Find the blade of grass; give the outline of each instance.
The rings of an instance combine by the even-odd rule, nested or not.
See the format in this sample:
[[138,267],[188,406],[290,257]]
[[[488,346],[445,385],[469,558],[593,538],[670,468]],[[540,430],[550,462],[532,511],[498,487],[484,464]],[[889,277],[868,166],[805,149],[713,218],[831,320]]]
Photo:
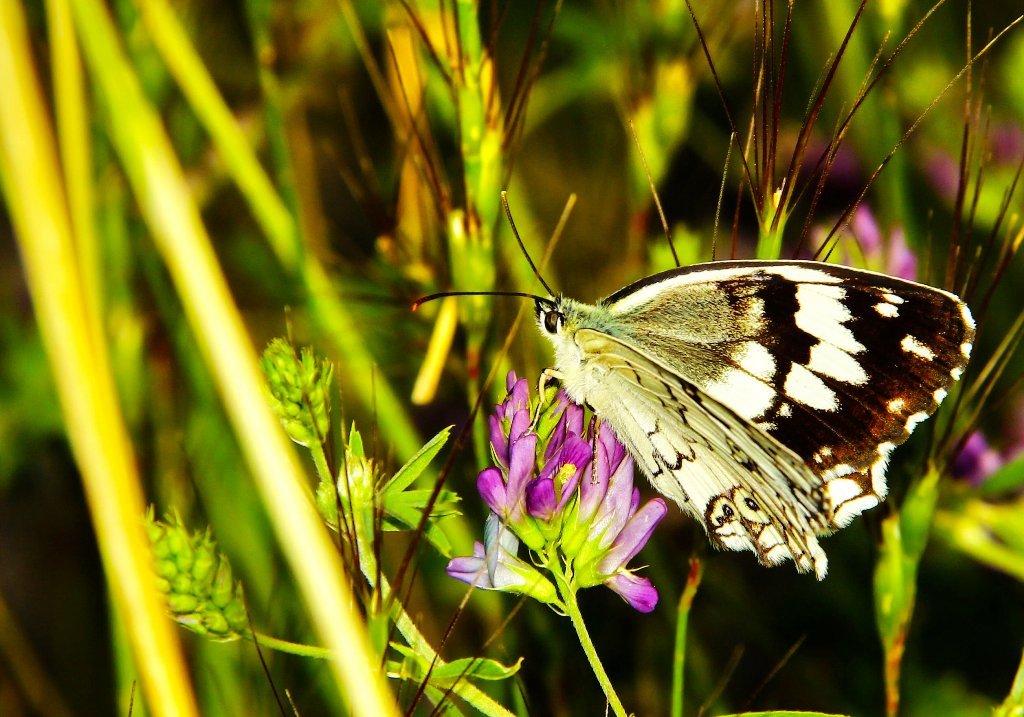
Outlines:
[[[198,715],[181,649],[157,588],[152,558],[141,521],[145,506],[130,442],[120,409],[100,327],[86,299],[52,128],[39,83],[34,72],[24,15],[19,2],[0,3],[0,84],[5,87],[5,100],[0,105],[0,176],[24,263],[26,278],[55,380],[71,446],[78,463],[113,601],[125,621],[143,688],[155,715]],[[54,35],[67,42],[69,35]]]
[[95,0],[75,0],[72,5],[87,61],[97,84],[97,93],[108,106],[111,138],[159,253],[163,257],[222,398],[284,552],[304,593],[313,624],[336,658],[331,662],[336,682],[355,714],[398,715],[397,709],[383,682],[362,622],[354,607],[352,597],[338,556],[311,503],[302,470],[264,399],[263,381],[256,364],[254,350],[219,267],[195,203],[191,201],[185,177],[154,110],[145,99],[104,6]]

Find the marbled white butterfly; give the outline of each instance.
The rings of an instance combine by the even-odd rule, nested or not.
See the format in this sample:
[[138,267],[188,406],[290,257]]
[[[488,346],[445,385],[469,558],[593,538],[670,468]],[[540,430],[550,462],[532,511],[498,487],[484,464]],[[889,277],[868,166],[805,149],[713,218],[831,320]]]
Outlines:
[[569,396],[609,423],[657,489],[702,523],[715,546],[753,551],[763,565],[793,559],[799,571],[825,576],[828,561],[816,538],[843,526],[886,496],[885,466],[894,447],[904,442],[916,426],[934,412],[967,365],[974,336],[974,322],[967,306],[952,293],[864,270],[807,261],[721,261],[677,269],[647,277],[590,306],[564,297],[534,298],[539,326],[555,347],[555,370]]

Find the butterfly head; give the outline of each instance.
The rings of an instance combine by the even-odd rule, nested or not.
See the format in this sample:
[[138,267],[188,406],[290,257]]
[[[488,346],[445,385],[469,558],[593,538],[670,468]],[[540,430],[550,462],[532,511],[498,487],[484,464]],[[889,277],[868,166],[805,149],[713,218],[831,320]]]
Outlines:
[[535,299],[535,311],[536,319],[541,330],[547,337],[553,337],[562,331],[565,324],[565,314],[561,306],[565,300],[560,296],[551,299],[539,298]]
[[556,367],[561,373],[571,372],[582,364],[583,356],[580,348],[576,341],[577,332],[581,329],[592,329],[608,332],[612,332],[603,319],[606,314],[600,308],[559,295],[552,298],[535,298],[535,312],[538,326],[541,332],[554,346]]

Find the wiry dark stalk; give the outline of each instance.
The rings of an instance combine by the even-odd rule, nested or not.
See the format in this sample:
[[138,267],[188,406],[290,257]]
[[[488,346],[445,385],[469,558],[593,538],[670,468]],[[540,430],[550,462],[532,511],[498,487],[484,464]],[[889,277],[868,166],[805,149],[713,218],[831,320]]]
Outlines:
[[712,244],[711,257],[712,261],[716,259],[717,240],[719,225],[725,190],[727,184],[728,170],[732,152],[733,144],[736,139],[735,135],[731,134],[728,144],[725,161],[723,165],[722,179],[720,185],[719,192],[716,204],[715,215],[713,226]]
[[[492,643],[503,634],[505,630],[526,602],[526,596],[520,596],[506,616],[499,624],[488,638],[480,647],[480,654],[476,655],[474,660],[469,662],[446,690],[444,694],[445,698],[449,697],[454,691],[459,681],[463,680],[474,666],[476,659],[487,659],[482,655]],[[474,586],[470,586],[445,629],[440,639],[438,654],[451,636],[458,621],[464,611],[470,597],[477,588]],[[435,710],[439,709],[440,705]]]
[[516,112],[506,121],[503,143],[506,159],[504,171],[506,184],[511,174],[511,169],[514,164],[519,141],[525,128],[525,117],[531,91],[535,85],[548,52],[555,24],[563,4],[563,0],[556,0],[551,17],[546,28],[535,62],[523,88],[514,92],[512,99],[516,106]]
[[[869,70],[861,89],[858,93],[851,108],[834,134],[832,140],[816,164],[811,176],[818,176],[817,186],[799,238],[795,252],[804,246],[812,225],[815,209],[840,146],[846,135],[854,117],[872,90],[893,65],[896,59],[934,13],[944,4],[946,0],[938,0],[913,27],[888,57],[872,78],[871,73],[885,45],[884,39]],[[823,164],[827,165],[827,169],[822,169]]]
[[[946,284],[952,286],[956,278],[956,271],[962,234],[963,207],[966,195],[973,144],[973,137],[972,132],[974,124],[971,120],[972,114],[971,105],[972,71],[973,64],[969,53],[966,68],[964,108],[964,121],[960,152],[960,157],[957,190],[953,208],[953,220],[951,248],[946,265]],[[968,48],[970,45],[970,33],[967,37]],[[968,27],[970,23],[970,15],[968,11]]]
[[765,198],[769,196],[771,179],[769,170],[763,166],[759,149],[761,145],[761,138],[764,131],[759,132],[757,128],[757,98],[763,94],[764,72],[763,66],[758,68],[755,62],[755,81],[753,89],[753,94],[755,103],[752,109],[744,150],[741,156],[746,157],[749,153],[753,166],[753,172],[754,184],[750,189],[756,213],[760,216],[765,206]]
[[777,676],[793,657],[807,639],[806,633],[798,637],[795,641],[772,667],[768,673],[752,691],[745,701],[741,706],[741,710],[746,711],[751,707],[756,699],[775,676]]
[[734,675],[745,650],[743,644],[737,644],[731,653],[728,661],[714,685],[708,693],[704,701],[701,705],[698,711],[698,717],[702,717],[707,713],[717,700],[731,679]]
[[336,168],[354,198],[363,206],[368,208],[369,216],[378,218],[382,216],[388,217],[390,225],[390,215],[382,198],[383,194],[377,175],[373,170],[373,162],[355,113],[350,94],[343,87],[339,92],[339,106],[346,131],[345,135],[351,143],[362,182],[358,182],[341,161],[336,161]]
[[535,6],[535,11],[530,23],[528,35],[521,52],[515,80],[510,98],[505,111],[505,127],[512,127],[512,120],[519,112],[521,102],[525,100],[522,95],[528,75],[530,66],[530,60],[534,45],[538,41],[541,14],[543,6],[542,2],[538,0]]
[[[732,237],[730,249],[730,258],[736,258],[739,234],[740,214],[742,204],[743,190],[743,185],[742,180],[737,183],[737,191],[733,217],[732,232]],[[732,135],[735,137],[735,133]]]
[[358,17],[352,4],[352,0],[341,0],[340,5],[342,13],[371,82],[386,114],[394,126],[398,126],[398,113],[391,101],[391,96],[388,90],[388,84],[381,69],[376,60]]
[[[487,36],[485,56],[492,59],[496,57],[498,36],[500,29],[506,19],[511,4],[505,4],[496,19],[492,20]],[[500,101],[497,78],[495,78],[489,84],[486,101],[484,105],[484,116],[496,116],[495,103]],[[492,14],[496,9],[496,1],[492,0],[491,4]]]
[[[993,277],[978,305],[979,314],[984,317],[986,313],[995,289],[1001,281],[1020,244],[1021,238],[1020,234],[1015,240],[1008,235],[993,271]],[[996,237],[1008,215],[1010,207],[1024,169],[1024,156],[1022,156],[1009,187],[1004,193],[1003,199],[993,227],[985,244],[983,265],[987,263],[991,248],[995,245]],[[974,296],[980,271],[971,276],[965,292],[966,297]],[[1019,231],[1024,232],[1024,228]]]
[[825,149],[817,159],[813,168],[808,173],[808,180],[797,190],[791,201],[794,206],[802,200],[805,193],[812,185],[814,187],[802,229],[792,255],[797,256],[804,247],[815,217],[818,204],[824,193],[827,182],[845,137],[850,127],[853,114],[866,97],[874,81],[872,78],[888,38],[886,34],[870,64],[854,101],[854,108],[842,120],[838,120]]
[[[757,189],[755,200],[759,215],[763,208],[763,200],[767,196],[771,182],[771,170],[767,165],[763,153],[761,141],[768,131],[765,125],[764,104],[761,100],[764,95],[764,86],[769,63],[765,59],[765,50],[767,31],[765,16],[767,0],[758,0],[755,4],[755,9],[752,16],[754,25],[752,33],[753,42],[752,65],[752,75],[755,79],[752,88],[753,95],[751,99],[752,111],[748,143],[751,147],[751,152]],[[760,131],[757,130],[760,121]]]
[[[448,69],[445,65],[436,49],[430,39],[425,27],[413,8],[409,5],[408,0],[399,0],[409,20],[420,39],[422,44],[435,68],[450,87],[452,80]],[[447,33],[443,33],[446,40],[448,40]]]
[[788,62],[788,53],[791,37],[794,4],[793,0],[787,0],[787,10],[782,39],[782,48],[779,63],[778,77],[775,82],[772,122],[773,130],[769,138],[770,142],[769,161],[773,174],[776,160],[779,131],[781,124],[781,111],[782,99]]
[[[860,205],[873,183],[899,150],[920,125],[930,112],[967,71],[965,66],[953,77],[941,91],[918,116],[874,171],[869,178],[853,203],[846,208],[816,251],[815,256],[821,255],[827,248],[833,237],[847,225],[849,219]],[[1020,16],[995,35],[973,58],[975,62],[984,55],[1006,34],[1024,20],[1024,16]]]
[[676,267],[680,266],[679,258],[669,226],[648,165],[647,159],[632,121],[630,118],[628,125],[642,163],[655,206],[669,247]]
[[[259,635],[252,620],[251,613],[246,605],[245,613],[249,624],[249,628],[253,645],[264,676],[278,707],[279,713],[283,716],[287,714],[272,673],[267,663],[262,649],[260,645]],[[132,714],[130,709],[128,715]]]
[[[693,10],[690,0],[685,0],[688,11],[693,22],[698,36],[699,42],[705,56],[710,71],[729,126],[732,133],[739,134],[734,120],[729,108],[725,93],[713,61],[702,29]],[[752,193],[756,194],[754,180],[744,154],[740,152],[740,157],[744,172],[744,176]]]
[[771,230],[776,230],[783,212],[780,208],[788,206],[799,170],[803,163],[804,155],[814,127],[841,61],[845,54],[846,49],[863,13],[867,0],[861,0],[854,17],[832,61],[821,88],[815,97],[811,111],[802,122],[788,168],[785,175],[786,179],[781,188],[781,194],[777,204],[780,210],[776,212],[772,222]]
[[[986,412],[992,409],[991,397],[999,380],[1006,370],[1024,339],[1024,314],[1020,314],[989,360],[982,369],[980,374],[970,386],[958,395],[953,415],[958,415],[961,404],[973,406],[967,417],[962,421],[963,433],[957,444],[963,446],[970,434],[976,430]],[[949,421],[943,436],[943,444],[950,440],[954,421]],[[1010,393],[1003,392],[999,400],[1005,399]]]

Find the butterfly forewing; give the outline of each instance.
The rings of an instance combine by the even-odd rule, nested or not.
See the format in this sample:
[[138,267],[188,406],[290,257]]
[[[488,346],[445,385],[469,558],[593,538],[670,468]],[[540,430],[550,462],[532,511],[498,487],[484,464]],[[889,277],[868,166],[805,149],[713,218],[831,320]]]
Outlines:
[[792,556],[799,568],[824,573],[825,560],[814,536],[842,526],[886,496],[885,468],[891,449],[905,441],[916,425],[933,413],[964,370],[974,339],[974,323],[965,304],[948,292],[871,272],[815,262],[738,262],[702,264],[647,277],[590,307],[560,298],[550,309],[565,315],[565,326],[549,335],[556,347],[556,363],[571,397],[589,404],[610,423],[660,489],[703,520],[713,540],[728,548],[754,550],[764,563]]

